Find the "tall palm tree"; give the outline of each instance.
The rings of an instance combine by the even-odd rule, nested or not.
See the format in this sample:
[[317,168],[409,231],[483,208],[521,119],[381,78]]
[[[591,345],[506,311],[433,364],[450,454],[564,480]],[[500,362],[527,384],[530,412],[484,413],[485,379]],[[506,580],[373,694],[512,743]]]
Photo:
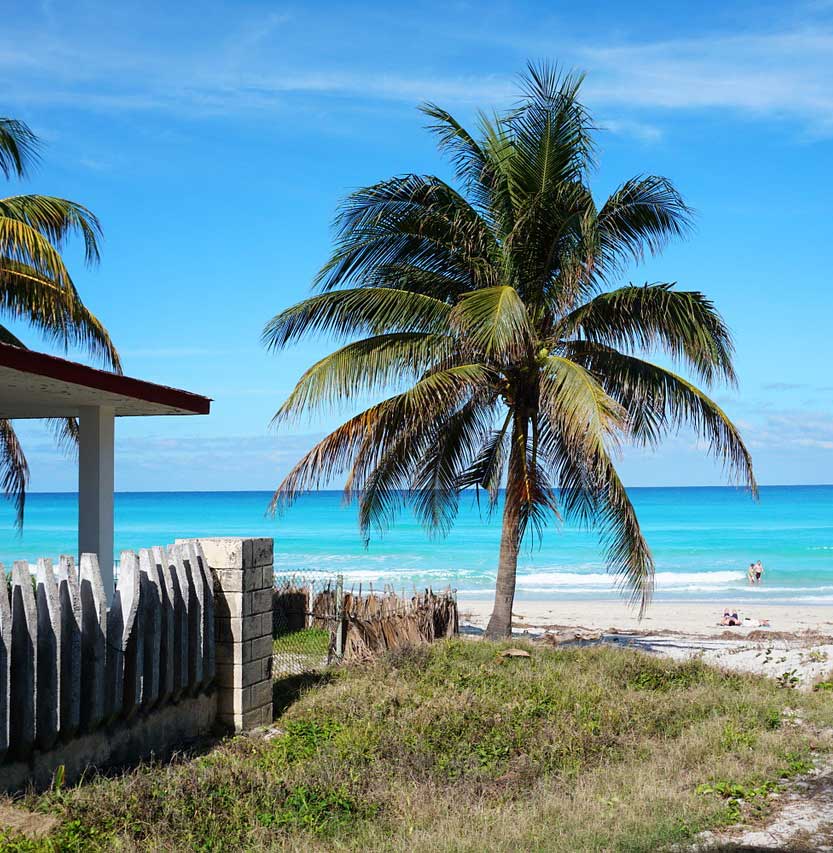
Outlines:
[[[58,197],[24,194],[0,199],[0,312],[8,318],[29,323],[46,338],[65,348],[80,346],[117,372],[121,371],[119,358],[107,332],[98,319],[84,305],[59,253],[68,237],[78,234],[84,242],[86,263],[95,264],[99,258],[100,223],[92,212],[82,205]],[[0,418],[0,481],[5,494],[15,503],[18,527],[22,527],[29,472],[25,454],[10,421]],[[5,178],[25,178],[38,156],[39,141],[25,123],[0,116],[0,170]],[[77,423],[74,418],[49,421],[60,445],[71,451],[77,440]],[[0,342],[25,348],[25,344],[4,325],[0,324]]]
[[594,202],[587,179],[595,164],[592,121],[578,98],[582,77],[530,65],[517,106],[506,114],[480,115],[477,135],[472,135],[450,114],[432,103],[421,107],[455,169],[457,188],[436,176],[407,174],[355,191],[338,212],[336,249],[316,279],[320,293],[276,315],[264,329],[264,342],[276,350],[312,333],[355,339],[308,368],[274,418],[278,423],[399,386],[401,390],[349,419],[304,455],[278,487],[271,508],[346,474],[346,496],[358,496],[360,530],[385,529],[406,501],[429,530],[445,533],[453,522],[463,488],[484,489],[493,508],[505,483],[495,602],[486,633],[494,638],[510,634],[518,552],[529,529],[539,534],[552,517],[572,517],[600,531],[609,567],[643,610],[653,590],[654,564],[634,510],[613,463],[621,443],[653,446],[681,424],[695,429],[735,479],[756,490],[750,457],[734,425],[716,403],[687,378],[644,357],[660,350],[706,385],[734,380],[730,334],[711,302],[702,293],[678,290],[670,283],[612,286],[628,265],[656,253],[690,228],[691,212],[668,179],[647,174],[626,180],[600,207]]

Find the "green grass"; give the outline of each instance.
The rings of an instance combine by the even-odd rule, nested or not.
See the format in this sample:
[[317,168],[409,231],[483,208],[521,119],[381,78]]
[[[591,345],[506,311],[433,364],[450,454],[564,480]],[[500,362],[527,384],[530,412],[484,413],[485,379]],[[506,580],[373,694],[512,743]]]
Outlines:
[[327,663],[330,639],[330,631],[314,628],[308,628],[283,634],[274,639],[273,643],[274,663],[274,672],[277,676],[282,673],[297,673],[321,670]]
[[309,688],[275,721],[281,732],[271,739],[231,738],[204,754],[166,765],[149,765],[118,778],[93,780],[86,785],[29,797],[24,805],[58,815],[64,821],[51,840],[15,847],[9,838],[5,850],[185,849],[210,850],[625,851],[660,850],[693,837],[699,830],[765,814],[771,793],[787,778],[810,768],[811,750],[830,747],[821,730],[833,724],[829,695],[780,689],[772,680],[720,673],[697,661],[675,664],[625,649],[595,648],[552,650],[528,646],[532,658],[502,658],[496,653],[504,646],[459,640],[390,655],[372,666],[339,669]]

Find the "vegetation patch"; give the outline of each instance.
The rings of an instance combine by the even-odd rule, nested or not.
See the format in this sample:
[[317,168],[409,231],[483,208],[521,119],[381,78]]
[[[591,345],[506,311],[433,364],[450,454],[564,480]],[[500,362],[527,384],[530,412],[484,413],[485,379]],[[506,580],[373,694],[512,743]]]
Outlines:
[[[833,721],[828,695],[782,690],[771,680],[716,671],[697,661],[675,664],[626,649],[594,647],[551,650],[523,645],[531,657],[502,657],[506,645],[455,640],[390,654],[370,666],[338,669],[303,691],[276,721],[267,738],[232,737],[204,755],[187,757],[166,765],[147,765],[127,774],[25,798],[22,806],[58,817],[60,824],[48,839],[30,840],[6,835],[4,850],[196,849],[383,850],[659,850],[693,837],[698,831],[767,812],[770,794],[787,778],[811,767],[810,746],[826,748],[823,732]],[[801,725],[781,724],[800,713]]]

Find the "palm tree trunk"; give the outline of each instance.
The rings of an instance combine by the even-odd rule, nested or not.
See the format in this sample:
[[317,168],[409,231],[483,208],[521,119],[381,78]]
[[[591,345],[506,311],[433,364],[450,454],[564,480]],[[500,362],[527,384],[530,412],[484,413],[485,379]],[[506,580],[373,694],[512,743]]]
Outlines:
[[515,479],[519,475],[526,452],[526,430],[516,427],[511,449],[508,470],[508,475],[503,514],[502,529],[495,597],[493,611],[486,628],[485,635],[487,639],[501,639],[511,637],[512,613],[516,582],[517,561],[520,544],[520,509],[518,499],[519,493]]

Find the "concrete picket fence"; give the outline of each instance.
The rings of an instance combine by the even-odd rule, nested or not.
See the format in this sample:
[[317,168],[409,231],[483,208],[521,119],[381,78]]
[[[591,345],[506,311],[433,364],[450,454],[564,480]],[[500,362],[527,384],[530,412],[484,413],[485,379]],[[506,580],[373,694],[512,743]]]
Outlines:
[[273,540],[267,539],[206,538],[177,541],[174,545],[121,552],[117,583],[109,608],[96,555],[82,554],[77,568],[73,557],[61,556],[57,572],[50,559],[39,558],[34,579],[27,562],[15,561],[5,587],[0,585],[0,789],[11,790],[27,783],[45,784],[58,765],[65,765],[68,778],[76,777],[88,767],[128,762],[173,748],[183,741],[204,734],[217,723],[239,730],[271,721],[271,600]]

